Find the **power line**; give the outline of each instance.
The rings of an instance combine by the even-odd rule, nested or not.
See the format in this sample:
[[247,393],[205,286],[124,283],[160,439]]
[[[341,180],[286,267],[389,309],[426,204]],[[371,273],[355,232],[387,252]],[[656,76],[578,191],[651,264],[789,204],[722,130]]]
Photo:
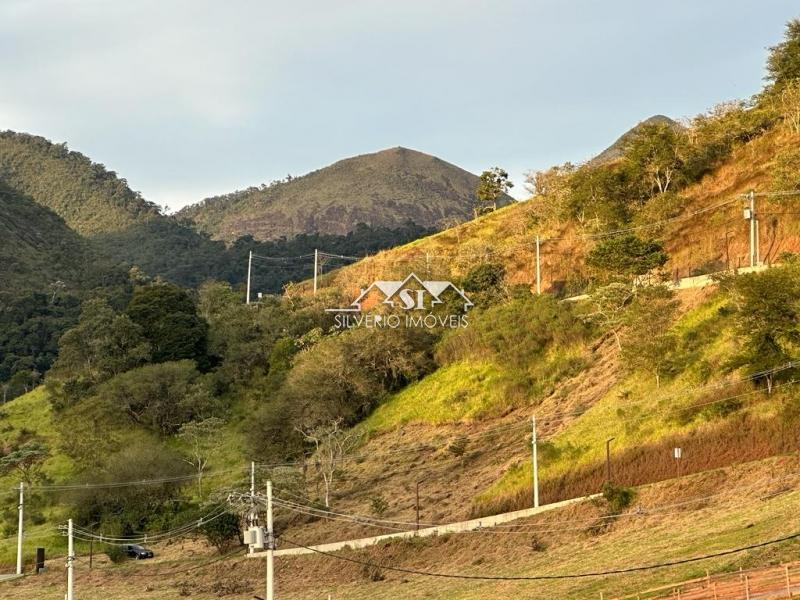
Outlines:
[[800,537],[800,531],[790,535],[762,542],[698,556],[652,564],[600,571],[577,573],[536,575],[530,576],[469,575],[465,574],[433,572],[376,563],[339,555],[332,552],[322,550],[296,542],[283,536],[281,538],[297,547],[338,560],[378,569],[382,569],[410,574],[433,577],[456,579],[502,581],[535,581],[588,578],[630,573],[651,570],[696,562],[717,558],[764,547],[789,541]]
[[[674,508],[708,501],[728,494],[722,491],[718,493],[694,497],[676,502],[646,507],[639,506],[632,512],[608,515],[587,519],[571,519],[556,521],[548,521],[544,523],[520,525],[499,524],[477,530],[475,532],[484,531],[488,533],[549,533],[576,530],[572,528],[566,529],[552,529],[545,531],[538,529],[528,529],[532,527],[550,527],[557,524],[589,523],[601,520],[614,520],[620,518],[642,518],[652,516],[662,516],[666,514],[682,514],[682,512],[668,513]],[[356,514],[336,512],[311,506],[302,505],[276,497],[274,501],[287,509],[333,520],[345,520],[358,524],[370,525],[374,524],[403,525],[410,527],[406,531],[416,527],[416,522],[375,518]],[[765,482],[759,481],[748,486],[738,487],[736,492],[740,492],[756,489],[763,489]],[[770,483],[782,483],[788,480],[796,480],[798,476],[794,473],[777,478],[771,478]],[[432,527],[445,527],[453,523],[427,523],[419,522],[419,526]],[[498,530],[506,529],[515,531],[489,531],[493,529]],[[374,525],[390,529],[395,528],[382,525]],[[797,491],[797,487],[785,491]],[[739,500],[732,503],[739,506]],[[287,494],[287,489],[281,492]],[[263,501],[263,497],[258,498]],[[534,517],[539,515],[530,515]]]

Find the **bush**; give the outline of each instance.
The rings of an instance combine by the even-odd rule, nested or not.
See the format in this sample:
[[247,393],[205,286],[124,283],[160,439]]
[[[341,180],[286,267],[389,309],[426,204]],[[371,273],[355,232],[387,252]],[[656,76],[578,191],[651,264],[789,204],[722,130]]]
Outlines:
[[[78,523],[98,523],[98,529],[109,535],[129,535],[145,531],[149,526],[158,525],[168,528],[171,520],[180,514],[183,508],[181,501],[181,490],[186,481],[179,481],[134,486],[114,487],[90,487],[76,490],[67,497],[72,506],[71,513]],[[122,450],[108,458],[103,468],[86,474],[85,480],[100,484],[127,481],[139,481],[188,476],[192,474],[189,466],[176,453],[158,445],[146,442],[135,444],[124,445]]]
[[505,266],[495,263],[485,263],[476,267],[469,272],[464,279],[463,284],[464,289],[469,292],[482,292],[498,290],[502,286],[505,276]]
[[520,367],[528,367],[533,359],[540,356],[552,345],[568,345],[582,339],[587,333],[587,328],[573,313],[570,306],[560,303],[549,295],[534,296],[529,294],[491,307],[477,314],[468,328],[454,331],[445,336],[436,349],[435,356],[439,364],[450,364],[464,359],[493,357]]
[[229,512],[226,512],[212,521],[207,522],[203,524],[200,530],[209,542],[221,553],[226,552],[243,543],[239,516]]
[[163,435],[175,434],[183,423],[211,416],[215,411],[215,404],[204,379],[190,359],[144,366],[119,375],[102,386],[99,394],[112,406],[124,412],[132,421]]
[[611,514],[616,515],[621,513],[630,506],[634,499],[636,494],[634,489],[615,484],[612,482],[607,482],[603,485],[602,494],[608,505]]

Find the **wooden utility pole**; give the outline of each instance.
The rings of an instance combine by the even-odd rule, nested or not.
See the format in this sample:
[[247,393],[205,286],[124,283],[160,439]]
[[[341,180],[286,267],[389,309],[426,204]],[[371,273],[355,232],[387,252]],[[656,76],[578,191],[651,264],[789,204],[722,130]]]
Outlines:
[[538,470],[538,456],[537,439],[536,420],[535,415],[532,418],[532,474],[533,496],[533,505],[535,508],[539,507],[539,493]]
[[611,483],[611,473],[610,450],[610,444],[615,438],[613,437],[606,440],[606,478],[607,482]]
[[537,295],[541,295],[541,274],[540,251],[540,237],[538,234],[536,237],[536,285]]
[[314,263],[313,286],[313,292],[315,296],[317,292],[318,282],[318,249],[314,249]]

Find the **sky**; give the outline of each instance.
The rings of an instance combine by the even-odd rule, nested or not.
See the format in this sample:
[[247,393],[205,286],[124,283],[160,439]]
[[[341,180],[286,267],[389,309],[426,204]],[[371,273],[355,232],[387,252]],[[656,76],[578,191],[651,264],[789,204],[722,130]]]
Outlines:
[[707,110],[720,101],[748,97],[762,88],[767,47],[781,40],[785,21],[800,15],[797,0],[605,0],[224,0],[1,0],[0,5],[0,128],[37,134],[80,151],[119,174],[148,199],[173,210],[210,196],[314,170],[346,157],[400,145],[429,153],[477,173],[496,165],[507,169],[515,182],[514,195],[524,197],[524,173],[567,161],[580,162],[601,151],[635,123],[657,113],[680,119]]

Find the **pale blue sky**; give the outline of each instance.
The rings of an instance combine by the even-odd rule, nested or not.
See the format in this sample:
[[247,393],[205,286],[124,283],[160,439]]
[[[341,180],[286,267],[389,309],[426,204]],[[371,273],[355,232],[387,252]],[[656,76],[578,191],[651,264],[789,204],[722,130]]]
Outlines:
[[319,168],[344,157],[400,145],[430,153],[475,172],[497,164],[511,171],[520,193],[524,171],[589,158],[638,121],[658,112],[677,118],[701,112],[722,100],[747,97],[761,88],[767,47],[781,39],[785,21],[800,14],[796,0],[570,0],[290,0],[181,0],[1,0],[0,15],[0,128],[37,133],[81,151],[122,175],[147,198],[174,209],[204,197]]

